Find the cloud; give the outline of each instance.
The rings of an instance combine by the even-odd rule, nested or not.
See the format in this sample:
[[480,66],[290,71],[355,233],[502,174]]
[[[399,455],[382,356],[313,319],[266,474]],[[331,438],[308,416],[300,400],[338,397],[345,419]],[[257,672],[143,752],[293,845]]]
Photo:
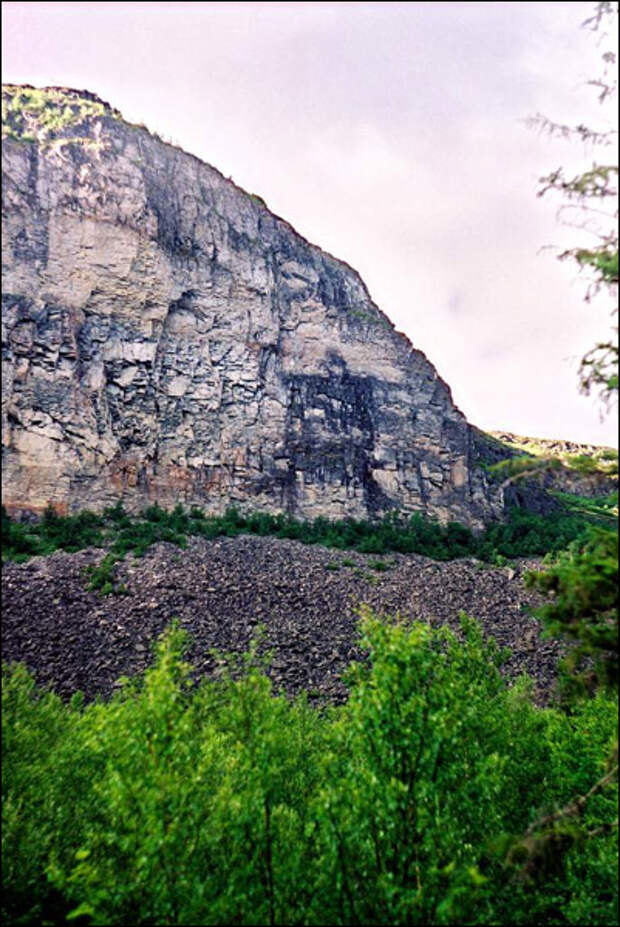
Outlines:
[[526,130],[523,119],[539,111],[570,124],[600,124],[604,113],[585,80],[598,72],[601,50],[579,26],[589,11],[586,3],[70,3],[11,3],[3,5],[3,67],[6,80],[89,87],[133,119],[173,138],[259,196],[305,236],[358,269],[376,302],[439,369],[466,415],[481,426],[610,443],[617,441],[614,421],[600,426],[595,402],[578,395],[574,360],[610,329],[609,305],[585,306],[582,284],[570,266],[560,264],[541,246],[576,244],[580,233],[558,226],[554,201],[536,199],[537,179],[560,164],[578,173],[597,153]]

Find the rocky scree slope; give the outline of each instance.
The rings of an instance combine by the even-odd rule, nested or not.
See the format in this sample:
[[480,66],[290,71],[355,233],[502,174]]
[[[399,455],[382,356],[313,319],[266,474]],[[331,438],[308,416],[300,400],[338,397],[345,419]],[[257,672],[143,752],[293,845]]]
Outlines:
[[536,701],[547,702],[553,685],[557,660],[564,652],[560,641],[542,639],[540,623],[528,613],[544,602],[540,594],[524,587],[524,573],[540,562],[521,560],[499,569],[468,559],[440,563],[415,554],[395,554],[378,561],[375,557],[348,551],[339,552],[290,540],[243,536],[213,539],[192,538],[184,552],[168,543],[157,543],[140,559],[127,558],[115,567],[116,580],[126,586],[127,594],[103,597],[87,588],[86,568],[99,562],[103,551],[92,548],[75,553],[58,552],[20,564],[4,563],[2,573],[3,625],[3,660],[25,662],[41,684],[49,684],[67,699],[79,688],[87,699],[109,696],[118,685],[119,676],[141,673],[152,660],[152,644],[174,618],[192,635],[189,657],[198,678],[218,670],[212,648],[240,654],[246,651],[259,623],[266,634],[261,649],[273,651],[269,673],[276,689],[283,688],[290,696],[305,690],[312,700],[342,701],[347,693],[342,676],[349,663],[362,657],[358,637],[358,609],[364,602],[382,616],[397,615],[459,630],[460,609],[479,620],[485,633],[511,652],[502,670],[510,681],[525,671],[533,678]]
[[502,494],[477,466],[472,430],[432,365],[376,307],[356,271],[304,240],[292,227],[209,165],[137,127],[91,93],[60,88],[41,88],[3,86],[3,208],[2,385],[3,501],[10,513],[39,512],[51,501],[60,512],[102,508],[119,500],[132,511],[150,502],[198,504],[215,515],[231,504],[255,510],[287,511],[299,517],[374,517],[394,507],[478,526],[503,514]]

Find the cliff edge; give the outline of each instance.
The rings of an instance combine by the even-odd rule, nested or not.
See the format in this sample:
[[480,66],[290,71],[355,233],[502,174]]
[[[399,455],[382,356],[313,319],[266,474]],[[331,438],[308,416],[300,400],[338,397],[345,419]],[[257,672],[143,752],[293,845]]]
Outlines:
[[376,517],[392,508],[477,525],[502,515],[501,493],[489,484],[476,459],[472,430],[431,363],[376,307],[356,271],[306,241],[256,197],[245,192],[212,167],[121,118],[119,112],[86,91],[5,85],[3,91],[2,499],[9,511],[40,511],[51,501],[60,512],[102,508],[120,499],[129,510],[152,502],[196,504],[215,514],[232,504],[254,510],[287,511],[299,517]]

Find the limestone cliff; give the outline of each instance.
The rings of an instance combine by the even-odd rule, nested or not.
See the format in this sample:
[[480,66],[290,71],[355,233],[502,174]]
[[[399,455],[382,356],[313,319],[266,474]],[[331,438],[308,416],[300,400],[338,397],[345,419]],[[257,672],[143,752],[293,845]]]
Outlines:
[[476,525],[502,513],[501,500],[475,462],[473,432],[432,365],[376,307],[356,271],[303,239],[256,196],[249,195],[209,165],[131,124],[92,94],[64,89],[5,86],[3,90],[3,278],[2,379],[3,501],[10,511],[43,509],[49,500],[61,510],[99,509],[120,499],[132,510],[154,501],[166,506],[182,501],[215,513],[232,504],[256,510],[287,511],[301,517],[374,517],[394,507]]

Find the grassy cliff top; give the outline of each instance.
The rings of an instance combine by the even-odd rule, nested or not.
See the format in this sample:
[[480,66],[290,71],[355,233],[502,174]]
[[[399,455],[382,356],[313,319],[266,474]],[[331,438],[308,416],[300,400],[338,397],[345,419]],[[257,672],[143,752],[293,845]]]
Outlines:
[[2,84],[2,137],[28,142],[41,141],[49,141],[62,137],[67,130],[72,131],[87,119],[106,116],[118,119],[122,118],[120,112],[91,92],[75,90],[63,87],[52,87],[36,88],[29,85]]
[[610,476],[618,476],[618,451],[609,447],[586,444],[557,439],[546,439],[522,436],[502,431],[491,431],[490,435],[502,443],[523,454],[536,457],[552,457],[558,459],[565,467],[585,473],[599,473]]

